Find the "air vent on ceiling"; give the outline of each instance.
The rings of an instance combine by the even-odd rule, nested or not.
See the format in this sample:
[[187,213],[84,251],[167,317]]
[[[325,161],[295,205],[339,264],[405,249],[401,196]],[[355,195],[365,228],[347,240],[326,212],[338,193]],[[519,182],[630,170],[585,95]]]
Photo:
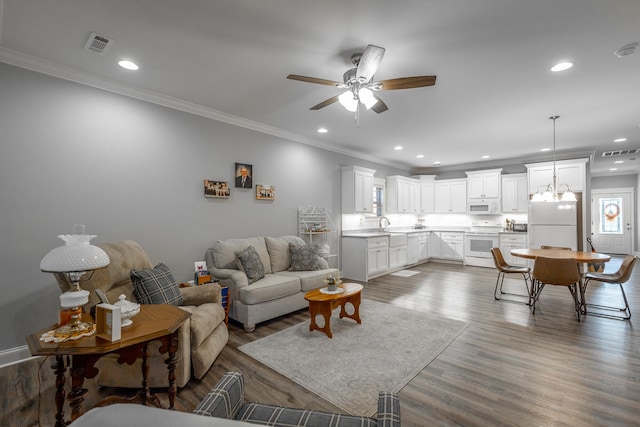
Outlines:
[[104,55],[109,48],[113,44],[113,40],[99,34],[92,32],[85,44],[84,49],[88,51],[93,52]]
[[603,158],[620,156],[625,155],[635,154],[639,152],[640,152],[640,149],[631,149],[627,150],[617,150],[613,151],[603,152],[602,155]]

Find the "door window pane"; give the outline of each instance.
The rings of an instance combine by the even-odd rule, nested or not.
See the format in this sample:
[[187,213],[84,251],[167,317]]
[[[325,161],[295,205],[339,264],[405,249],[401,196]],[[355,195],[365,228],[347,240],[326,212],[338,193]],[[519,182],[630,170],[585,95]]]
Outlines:
[[623,234],[622,229],[623,218],[622,217],[622,198],[601,198],[599,201],[600,229],[600,234]]

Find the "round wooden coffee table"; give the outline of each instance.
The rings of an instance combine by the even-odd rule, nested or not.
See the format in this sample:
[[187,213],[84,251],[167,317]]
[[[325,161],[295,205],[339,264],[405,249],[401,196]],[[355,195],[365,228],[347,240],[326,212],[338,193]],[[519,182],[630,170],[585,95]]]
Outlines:
[[[326,288],[315,289],[306,293],[304,297],[309,303],[310,319],[309,331],[318,330],[324,332],[329,338],[333,338],[330,326],[330,320],[332,312],[336,307],[341,306],[339,318],[346,317],[355,320],[358,324],[362,324],[359,315],[359,308],[361,300],[361,292],[364,286],[354,283],[343,283],[338,287],[344,291],[340,293],[325,293],[321,290]],[[316,315],[321,314],[324,319],[324,324],[321,328],[316,321]],[[348,313],[345,308],[345,303],[351,303],[354,310],[352,314]]]

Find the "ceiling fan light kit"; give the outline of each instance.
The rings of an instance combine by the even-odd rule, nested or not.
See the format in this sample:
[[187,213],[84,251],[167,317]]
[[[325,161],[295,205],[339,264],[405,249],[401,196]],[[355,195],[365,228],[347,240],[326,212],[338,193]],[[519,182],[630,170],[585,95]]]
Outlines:
[[355,112],[357,121],[360,102],[364,105],[367,110],[371,109],[379,114],[387,110],[387,105],[373,92],[383,90],[392,90],[416,88],[435,85],[436,76],[424,76],[406,77],[380,81],[373,81],[374,75],[377,71],[384,55],[385,49],[379,46],[369,45],[363,53],[356,53],[351,56],[351,60],[355,66],[343,73],[343,83],[317,78],[290,74],[286,78],[305,82],[333,86],[342,89],[347,89],[341,94],[328,99],[310,108],[312,110],[318,110],[338,101],[344,108],[351,112]]

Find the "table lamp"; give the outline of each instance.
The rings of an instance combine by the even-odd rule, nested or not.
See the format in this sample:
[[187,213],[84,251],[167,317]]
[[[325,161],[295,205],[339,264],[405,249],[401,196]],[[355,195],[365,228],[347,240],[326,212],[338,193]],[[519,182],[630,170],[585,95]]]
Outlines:
[[97,236],[84,234],[84,225],[74,225],[74,234],[57,236],[64,241],[66,245],[55,248],[45,255],[40,264],[41,272],[63,273],[71,285],[70,290],[60,295],[60,306],[71,310],[71,317],[68,323],[57,328],[54,335],[66,337],[81,334],[91,331],[94,327],[93,323],[81,321],[81,307],[88,302],[89,292],[80,288],[80,279],[87,272],[107,266],[111,262],[105,251],[98,247],[90,244],[90,240]]

